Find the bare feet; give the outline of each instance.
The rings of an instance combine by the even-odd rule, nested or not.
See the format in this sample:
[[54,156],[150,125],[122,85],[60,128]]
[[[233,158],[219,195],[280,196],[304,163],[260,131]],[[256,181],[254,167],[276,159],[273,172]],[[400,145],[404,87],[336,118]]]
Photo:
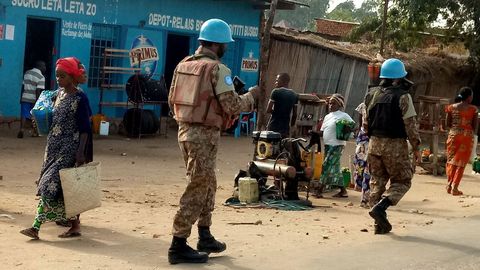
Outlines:
[[446,188],[447,193],[450,194],[451,194],[452,190],[452,186],[451,185],[447,185]]
[[34,229],[36,228],[30,227],[32,228],[25,229],[20,231],[20,233],[29,237],[33,239],[34,240],[38,240],[39,238],[38,234],[38,230]]

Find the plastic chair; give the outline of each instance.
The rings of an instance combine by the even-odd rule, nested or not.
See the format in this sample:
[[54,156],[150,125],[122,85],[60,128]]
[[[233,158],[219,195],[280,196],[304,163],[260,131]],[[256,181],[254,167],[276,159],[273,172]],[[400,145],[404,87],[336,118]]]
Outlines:
[[[244,127],[247,135],[251,134],[250,133],[250,126],[252,122],[253,124],[253,130],[255,129],[256,123],[256,112],[253,112],[253,116],[251,118],[250,115],[252,113],[248,112],[243,112],[241,113],[240,113],[237,126],[234,133],[234,137],[237,138],[241,136],[242,127]],[[245,117],[248,120],[244,120]]]

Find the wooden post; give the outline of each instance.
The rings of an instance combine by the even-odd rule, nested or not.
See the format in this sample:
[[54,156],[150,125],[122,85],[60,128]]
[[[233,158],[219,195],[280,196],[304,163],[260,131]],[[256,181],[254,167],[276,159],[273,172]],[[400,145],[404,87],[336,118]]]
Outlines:
[[386,28],[388,12],[388,6],[389,0],[385,0],[384,5],[384,9],[382,27],[381,37],[380,54],[381,55],[383,56],[384,51],[385,37]]
[[260,62],[260,78],[259,80],[260,94],[261,92],[257,110],[258,111],[257,124],[257,130],[263,130],[266,125],[266,116],[267,98],[266,84],[267,74],[270,52],[270,33],[272,28],[278,2],[278,0],[272,0],[270,5],[270,9],[268,13],[268,17],[265,23],[263,34],[261,41]]

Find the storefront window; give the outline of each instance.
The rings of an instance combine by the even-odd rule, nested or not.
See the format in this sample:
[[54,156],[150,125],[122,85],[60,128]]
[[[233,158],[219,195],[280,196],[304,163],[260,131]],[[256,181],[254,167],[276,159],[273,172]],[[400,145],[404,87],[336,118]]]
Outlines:
[[[93,30],[91,43],[90,60],[88,79],[88,86],[94,88],[100,87],[101,84],[110,84],[116,81],[116,78],[111,75],[106,76],[102,78],[101,68],[103,65],[104,60],[103,53],[106,48],[115,48],[119,46],[120,36],[120,27],[112,25],[98,24],[93,24]],[[110,66],[115,65],[112,60],[107,58],[105,65]],[[102,83],[102,79],[104,80]]]

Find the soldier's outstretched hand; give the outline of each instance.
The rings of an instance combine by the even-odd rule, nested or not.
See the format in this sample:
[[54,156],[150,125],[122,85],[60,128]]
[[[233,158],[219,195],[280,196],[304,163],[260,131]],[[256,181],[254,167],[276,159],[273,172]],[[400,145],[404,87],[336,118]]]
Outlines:
[[260,97],[260,87],[256,85],[257,86],[250,87],[248,91],[248,92],[252,94],[252,95],[256,102]]

